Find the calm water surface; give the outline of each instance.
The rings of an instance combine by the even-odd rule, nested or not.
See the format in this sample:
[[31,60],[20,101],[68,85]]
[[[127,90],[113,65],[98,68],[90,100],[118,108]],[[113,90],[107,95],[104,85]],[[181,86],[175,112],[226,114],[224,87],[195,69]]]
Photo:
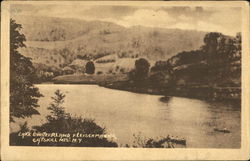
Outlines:
[[[142,136],[155,138],[170,135],[181,137],[184,137],[187,141],[187,147],[196,148],[240,148],[240,107],[236,107],[232,105],[227,105],[220,103],[209,103],[201,100],[195,99],[176,97],[172,97],[166,102],[159,101],[162,96],[143,94],[138,94],[124,91],[109,89],[95,85],[70,85],[44,84],[42,85],[36,85],[44,96],[44,97],[39,100],[39,108],[40,116],[36,115],[29,119],[28,122],[30,126],[42,124],[45,120],[45,117],[48,113],[47,108],[51,102],[51,98],[54,94],[55,90],[60,89],[66,96],[64,106],[66,111],[74,115],[95,119],[96,123],[106,128],[108,133],[113,134],[117,137],[116,141],[120,144],[128,144],[132,145],[134,139],[133,134],[137,134],[141,133]],[[230,133],[223,133],[214,131],[214,127],[221,129],[226,128],[230,130]]]

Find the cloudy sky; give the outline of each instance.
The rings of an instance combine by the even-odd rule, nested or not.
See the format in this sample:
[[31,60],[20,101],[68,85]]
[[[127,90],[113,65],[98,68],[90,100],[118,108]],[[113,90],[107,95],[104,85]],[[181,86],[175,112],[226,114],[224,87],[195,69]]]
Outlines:
[[94,5],[27,5],[15,5],[11,7],[12,14],[25,15],[47,16],[52,17],[69,18],[73,18],[87,20],[89,21],[94,20],[108,21],[127,27],[138,25],[150,27],[171,28],[187,29],[192,30],[208,31],[221,32],[228,35],[235,35],[236,33],[241,31],[241,12],[240,8],[224,7],[187,7],[183,6],[173,7],[151,6],[130,6]]

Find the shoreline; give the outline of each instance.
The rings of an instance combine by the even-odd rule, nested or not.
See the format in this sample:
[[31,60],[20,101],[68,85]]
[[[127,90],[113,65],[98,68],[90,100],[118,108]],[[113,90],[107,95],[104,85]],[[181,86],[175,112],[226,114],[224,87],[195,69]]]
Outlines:
[[156,95],[160,95],[167,98],[168,97],[183,97],[197,99],[208,101],[228,102],[236,102],[240,104],[241,102],[241,88],[239,87],[203,87],[202,86],[196,87],[191,87],[185,86],[181,87],[177,86],[174,92],[167,92],[166,90],[162,89],[157,89],[152,87],[142,88],[138,88],[129,86],[126,81],[105,82],[85,81],[74,81],[56,80],[58,81],[53,80],[53,81],[40,83],[38,83],[43,85],[50,84],[68,84],[68,85],[72,84],[77,85],[75,84],[84,85],[97,85],[101,87],[112,89],[142,94]]
[[[209,93],[204,92],[204,95],[200,95],[198,94],[194,95],[195,91],[191,88],[191,90],[186,93],[182,90],[186,90],[184,89],[175,90],[174,92],[169,92],[169,93],[163,90],[159,90],[151,88],[146,88],[142,90],[138,89],[120,88],[115,88],[114,86],[110,85],[103,85],[98,84],[99,86],[111,89],[115,89],[125,91],[136,93],[146,94],[155,95],[159,95],[164,96],[161,98],[165,99],[165,97],[168,101],[168,97],[179,97],[188,98],[197,99],[205,101],[222,102],[230,102],[240,104],[241,102],[241,96],[235,97],[234,98],[228,97],[217,96],[216,98],[211,96],[211,95],[215,94],[213,92],[214,88],[208,87],[206,87],[212,91]],[[176,87],[179,88],[181,87]],[[228,88],[227,86],[226,88]]]

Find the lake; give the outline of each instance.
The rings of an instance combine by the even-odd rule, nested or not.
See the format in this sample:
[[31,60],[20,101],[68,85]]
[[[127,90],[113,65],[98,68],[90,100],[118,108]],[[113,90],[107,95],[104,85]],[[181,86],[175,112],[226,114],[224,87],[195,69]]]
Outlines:
[[[241,112],[239,105],[232,105],[228,104],[211,102],[195,99],[176,97],[171,97],[166,101],[161,101],[162,96],[157,95],[141,94],[105,88],[95,85],[77,85],[43,84],[36,85],[44,96],[38,100],[40,106],[38,109],[41,115],[36,115],[31,118],[27,119],[29,126],[38,125],[45,122],[45,116],[49,113],[47,108],[51,102],[51,98],[56,90],[59,89],[66,95],[64,106],[67,112],[77,116],[81,116],[84,118],[94,118],[97,124],[106,127],[108,133],[115,135],[119,144],[128,144],[132,145],[134,140],[133,134],[139,134],[144,137],[150,137],[154,138],[165,137],[169,135],[187,139],[187,148],[240,148]],[[229,133],[223,133],[214,130],[214,128],[222,129],[225,128],[231,131]],[[15,127],[13,124],[10,129],[14,131]]]

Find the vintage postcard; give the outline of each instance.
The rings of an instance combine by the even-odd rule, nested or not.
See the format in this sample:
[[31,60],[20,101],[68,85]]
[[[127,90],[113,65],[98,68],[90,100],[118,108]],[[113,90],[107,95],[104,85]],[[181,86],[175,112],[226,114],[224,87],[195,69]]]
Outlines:
[[214,159],[249,159],[249,22],[249,7],[247,2],[241,1],[222,1],[218,2],[194,1],[173,1],[169,2],[151,1],[140,2],[132,1],[36,1],[10,1],[2,3],[1,42],[1,140],[2,160],[137,160]]

